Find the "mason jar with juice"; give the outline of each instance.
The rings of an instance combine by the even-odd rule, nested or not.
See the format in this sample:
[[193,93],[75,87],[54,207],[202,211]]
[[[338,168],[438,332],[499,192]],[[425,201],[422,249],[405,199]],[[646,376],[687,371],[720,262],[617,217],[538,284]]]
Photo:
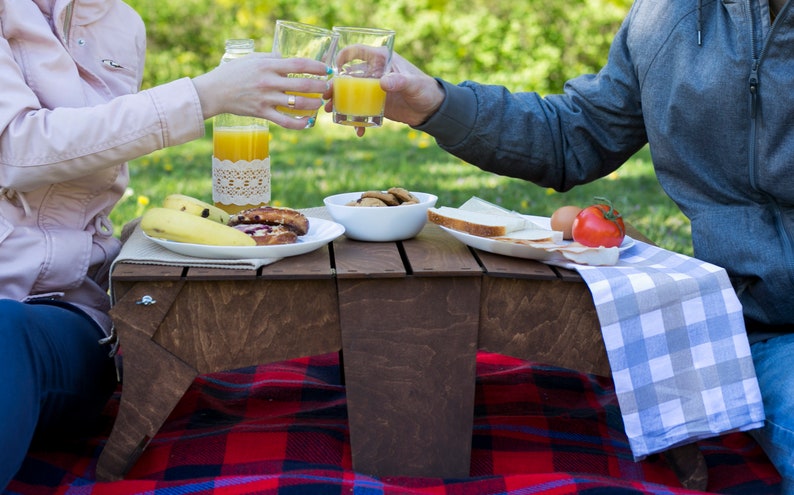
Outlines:
[[[242,210],[269,204],[271,200],[271,184],[268,123],[265,119],[227,114],[221,114],[213,118],[213,155],[212,159],[213,201],[215,205],[230,213],[236,213]],[[252,53],[254,49],[253,40],[227,40],[225,53],[220,63]]]

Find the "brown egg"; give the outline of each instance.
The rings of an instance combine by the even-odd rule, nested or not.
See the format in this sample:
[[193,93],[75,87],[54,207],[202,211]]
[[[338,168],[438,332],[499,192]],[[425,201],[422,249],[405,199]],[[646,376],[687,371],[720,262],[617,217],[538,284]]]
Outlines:
[[552,215],[550,219],[550,225],[552,230],[563,232],[563,238],[567,240],[573,239],[571,230],[574,219],[582,209],[580,207],[568,205],[569,206],[563,206],[557,209]]

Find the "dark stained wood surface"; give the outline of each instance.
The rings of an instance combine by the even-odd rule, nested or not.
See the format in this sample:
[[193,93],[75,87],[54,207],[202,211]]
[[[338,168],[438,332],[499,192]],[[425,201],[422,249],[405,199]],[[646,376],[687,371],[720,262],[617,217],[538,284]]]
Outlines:
[[419,277],[434,276],[452,276],[461,277],[472,276],[481,277],[482,269],[468,247],[455,239],[433,224],[428,224],[417,237],[401,242],[409,271],[415,276]]
[[[607,376],[609,369],[592,298],[577,273],[539,263],[472,250],[430,223],[416,238],[402,242],[371,243],[340,239],[309,254],[287,258],[255,270],[183,267],[118,263],[113,273],[114,318],[124,355],[124,382],[119,415],[97,466],[98,480],[123,478],[198,374],[341,350],[347,397],[353,469],[375,476],[466,477],[469,473],[473,417],[476,356],[477,348]],[[147,295],[154,304],[140,304]],[[632,230],[632,237],[644,239]]]
[[358,278],[404,278],[407,273],[397,243],[379,243],[356,241],[342,237],[333,242],[334,264],[337,279]]
[[426,229],[415,239],[394,245],[405,254],[405,266],[398,279],[393,250],[368,250],[365,264],[359,263],[363,243],[341,242],[343,249],[334,248],[337,267],[358,266],[357,277],[339,275],[338,292],[353,467],[357,471],[373,475],[433,476],[443,472],[448,477],[466,477],[470,471],[471,435],[472,431],[481,270],[465,247],[449,243],[449,236],[437,229]]
[[[124,357],[124,382],[119,414],[97,467],[97,479],[119,479],[127,472],[197,375],[216,371],[342,350],[336,284],[331,266],[330,251],[326,246],[305,257],[288,258],[258,270],[191,268],[120,263],[113,272],[114,305],[111,311],[121,344]],[[151,304],[141,304],[148,295]]]
[[479,348],[528,360],[606,376],[611,374],[592,297],[578,273],[537,262],[476,251],[485,271],[480,314]]
[[605,376],[611,373],[591,295],[584,284],[559,280],[533,280],[514,278],[485,276],[483,280],[483,295],[480,310],[479,348],[528,360]]

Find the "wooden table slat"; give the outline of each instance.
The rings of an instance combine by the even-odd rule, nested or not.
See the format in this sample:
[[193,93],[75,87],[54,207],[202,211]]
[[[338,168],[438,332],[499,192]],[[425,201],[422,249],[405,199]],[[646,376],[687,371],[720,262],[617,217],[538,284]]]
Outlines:
[[583,280],[577,271],[558,267],[553,268],[557,273],[560,279],[565,282],[573,282],[577,283],[579,282],[583,282]]
[[353,468],[357,471],[377,476],[465,477],[469,474],[476,373],[477,330],[479,321],[480,277],[416,277],[401,278],[338,279],[340,318]]
[[409,264],[409,268],[415,276],[482,276],[482,268],[467,246],[450,235],[434,224],[428,223],[417,237],[401,242]]
[[257,275],[257,270],[251,269],[220,268],[202,267],[190,267],[185,276],[187,280],[212,280],[216,279],[241,280],[255,279]]
[[408,274],[396,243],[375,243],[350,240],[343,236],[333,242],[334,260],[337,278],[341,279],[348,278],[403,278]]
[[548,265],[538,261],[518,258],[491,253],[479,250],[475,250],[486,271],[489,276],[500,276],[504,277],[549,280],[555,280],[560,278],[557,271]]
[[319,249],[299,256],[284,258],[277,262],[261,267],[261,278],[277,280],[278,279],[323,279],[332,278],[333,274],[330,250],[328,246],[324,246]]
[[122,262],[115,265],[112,275],[113,281],[124,281],[145,280],[149,281],[160,280],[177,280],[183,277],[184,267],[178,266],[170,266],[153,264],[127,263]]

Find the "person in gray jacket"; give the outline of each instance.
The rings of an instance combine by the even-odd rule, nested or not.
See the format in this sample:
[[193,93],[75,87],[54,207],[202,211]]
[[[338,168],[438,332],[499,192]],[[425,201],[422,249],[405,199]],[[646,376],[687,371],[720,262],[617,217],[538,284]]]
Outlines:
[[397,55],[391,73],[383,77],[380,85],[388,92],[386,117],[410,125],[433,136],[443,149],[485,170],[565,191],[609,174],[648,143],[660,185],[691,221],[694,256],[727,269],[742,304],[767,418],[764,428],[752,431],[784,479],[784,493],[794,493],[794,375],[787,364],[794,353],[794,133],[794,8],[783,0],[636,0],[614,39],[606,65],[596,74],[581,76],[566,82],[563,93],[544,97],[532,92],[512,93],[503,87],[466,82],[456,85],[430,77]]

